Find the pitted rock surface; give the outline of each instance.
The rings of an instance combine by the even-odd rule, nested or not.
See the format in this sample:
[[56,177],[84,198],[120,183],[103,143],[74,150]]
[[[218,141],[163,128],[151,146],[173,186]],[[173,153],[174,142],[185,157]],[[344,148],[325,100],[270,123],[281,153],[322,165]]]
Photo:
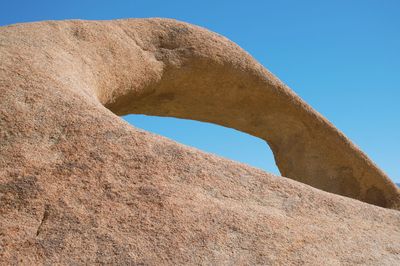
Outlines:
[[[111,21],[53,21],[0,27],[0,264],[136,264],[262,264],[365,264],[398,265],[400,258],[400,212],[375,206],[399,208],[399,190],[381,170],[337,129],[242,49],[222,36],[189,24],[167,19],[131,19]],[[283,178],[244,165],[214,156],[132,127],[117,116],[131,113],[185,118],[214,123],[237,129],[263,139],[270,145]]]

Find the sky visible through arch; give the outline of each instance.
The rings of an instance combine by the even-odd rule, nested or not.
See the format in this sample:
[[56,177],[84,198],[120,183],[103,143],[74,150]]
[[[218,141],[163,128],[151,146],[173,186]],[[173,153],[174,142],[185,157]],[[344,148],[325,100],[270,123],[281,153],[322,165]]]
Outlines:
[[[174,18],[202,26],[225,36],[241,46],[288,85],[307,102],[326,117],[341,130],[396,182],[400,182],[400,18],[400,0],[346,0],[324,1],[317,0],[247,1],[208,0],[200,1],[146,1],[118,0],[112,1],[92,0],[48,1],[13,0],[0,2],[0,25],[43,20],[78,19],[109,19],[139,17],[161,17]],[[162,134],[192,146],[265,169],[274,171],[272,156],[268,151],[264,142],[234,131],[207,124],[172,119],[146,118],[142,116],[134,116],[126,119],[139,127]]]
[[207,152],[216,154],[233,160],[242,162],[278,175],[280,175],[278,168],[275,164],[272,152],[266,142],[261,139],[233,129],[209,123],[201,122],[190,120],[165,117],[160,117],[140,115],[129,115],[122,117],[128,122],[136,127],[173,139],[180,143],[194,147]]

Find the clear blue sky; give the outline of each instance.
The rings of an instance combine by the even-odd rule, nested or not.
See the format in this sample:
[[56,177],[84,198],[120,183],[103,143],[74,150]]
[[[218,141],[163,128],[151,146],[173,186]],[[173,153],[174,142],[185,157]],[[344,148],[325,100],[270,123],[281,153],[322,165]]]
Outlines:
[[[127,1],[83,1],[34,1],[2,0],[0,7],[0,25],[41,20],[77,19],[109,19],[135,17],[164,17],[173,18],[200,25],[226,36],[244,48],[288,85],[306,101],[330,120],[364,151],[396,182],[400,181],[400,0],[369,0],[301,1],[297,0],[263,1]],[[140,116],[130,116],[125,119],[137,126],[174,139],[180,142],[270,171],[276,171],[272,157],[264,142],[233,130],[203,123],[165,118],[152,118]]]

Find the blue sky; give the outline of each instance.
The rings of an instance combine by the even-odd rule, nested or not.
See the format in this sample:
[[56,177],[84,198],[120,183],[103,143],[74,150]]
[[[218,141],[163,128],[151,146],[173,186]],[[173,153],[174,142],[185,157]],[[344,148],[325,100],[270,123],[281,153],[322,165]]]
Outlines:
[[[288,85],[307,102],[331,121],[365,152],[396,182],[400,182],[400,17],[400,0],[370,0],[300,1],[296,0],[264,1],[132,1],[72,1],[31,1],[3,0],[0,5],[0,25],[42,20],[77,19],[109,19],[135,17],[163,17],[174,18],[202,26],[226,36],[241,46]],[[166,118],[135,116],[129,116],[124,119],[137,126],[174,139],[183,143],[273,172],[277,171],[271,154],[265,142],[234,130],[204,123]]]

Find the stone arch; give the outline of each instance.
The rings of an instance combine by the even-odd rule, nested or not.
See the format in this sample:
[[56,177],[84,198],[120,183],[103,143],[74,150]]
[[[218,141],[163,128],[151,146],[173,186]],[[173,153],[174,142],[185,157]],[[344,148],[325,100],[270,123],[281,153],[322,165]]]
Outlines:
[[[214,123],[242,131],[265,140],[272,149],[277,165],[282,175],[326,191],[357,199],[380,206],[396,208],[400,202],[399,191],[386,175],[361,151],[328,121],[298,97],[295,93],[238,46],[220,35],[190,24],[166,19],[130,19],[124,20],[95,22],[81,21],[48,22],[40,27],[51,34],[51,38],[39,37],[32,39],[37,42],[36,53],[51,55],[45,60],[52,69],[52,76],[68,89],[87,95],[118,115],[141,114],[182,118]],[[50,41],[55,48],[51,51],[43,49]],[[36,24],[31,24],[25,28],[35,31]]]

